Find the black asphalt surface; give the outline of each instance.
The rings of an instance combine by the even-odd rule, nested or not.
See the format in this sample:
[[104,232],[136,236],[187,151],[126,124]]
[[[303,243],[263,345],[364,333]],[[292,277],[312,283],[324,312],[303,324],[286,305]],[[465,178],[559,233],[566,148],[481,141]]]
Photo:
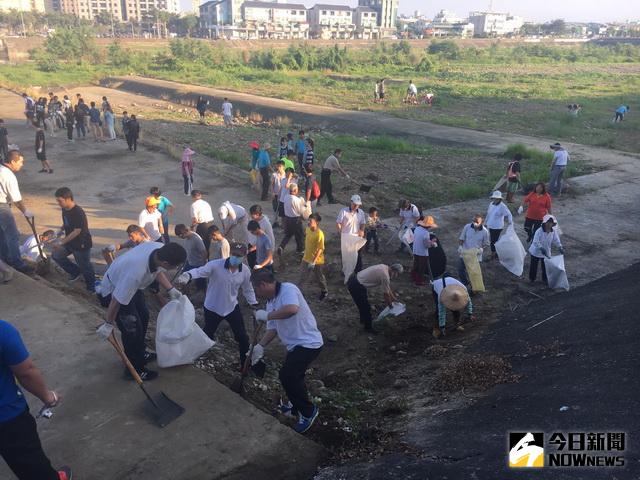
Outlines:
[[[427,452],[428,458],[420,459],[399,455],[383,457],[371,463],[359,463],[322,472],[317,478],[322,480],[337,479],[421,479],[640,479],[640,334],[640,263],[572,291],[555,295],[543,301],[537,301],[506,316],[488,330],[486,336],[474,348],[475,353],[494,353],[506,356],[512,362],[514,373],[522,376],[519,382],[499,385],[470,407],[438,415],[436,424],[430,419],[416,425],[410,435],[413,441]],[[514,469],[508,467],[508,431],[541,431],[548,435],[555,431],[626,432],[625,467]]]

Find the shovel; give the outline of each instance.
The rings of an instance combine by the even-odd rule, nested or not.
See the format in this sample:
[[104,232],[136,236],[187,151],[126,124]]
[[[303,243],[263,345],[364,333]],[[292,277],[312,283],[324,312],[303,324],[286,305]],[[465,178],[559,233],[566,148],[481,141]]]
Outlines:
[[158,426],[162,428],[166,426],[185,412],[184,408],[172,400],[162,391],[152,396],[147,390],[142,380],[137,372],[130,362],[113,332],[113,328],[106,324],[98,329],[98,334],[102,337],[107,339],[112,345],[136,382],[143,392],[150,404],[146,410]]
[[258,338],[262,328],[262,322],[258,322],[256,327],[254,323],[254,333],[251,345],[243,366],[240,375],[235,377],[230,387],[233,392],[237,393],[241,396],[243,396],[245,392],[243,380],[249,375],[249,370],[253,370],[254,372],[259,378],[263,378],[266,366],[263,360],[252,366],[251,363],[251,359],[254,348],[258,341]]
[[38,247],[39,255],[37,262],[36,269],[36,273],[41,276],[47,275],[50,271],[51,266],[50,264],[50,260],[45,253],[43,249],[38,235],[35,226],[35,217],[30,218],[26,218],[27,221],[31,228]]
[[354,183],[359,186],[359,191],[363,193],[367,193],[371,191],[372,185],[364,184],[352,178],[350,179],[352,184]]

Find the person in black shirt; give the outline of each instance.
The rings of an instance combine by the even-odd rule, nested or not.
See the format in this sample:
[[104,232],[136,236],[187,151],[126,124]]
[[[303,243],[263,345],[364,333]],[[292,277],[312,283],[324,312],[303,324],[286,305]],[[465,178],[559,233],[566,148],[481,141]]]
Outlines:
[[129,151],[137,151],[137,143],[139,136],[140,130],[140,126],[137,120],[135,115],[131,115],[130,120],[128,124],[129,134],[128,140],[129,146]]
[[46,154],[46,146],[44,130],[39,124],[36,131],[35,144],[36,158],[40,160],[42,165],[42,169],[38,173],[53,173],[51,166],[47,159]]
[[74,110],[74,114],[76,122],[76,135],[78,139],[86,137],[86,133],[85,118],[87,115],[87,111],[85,107],[84,103],[82,99],[80,99]]
[[[90,259],[91,255],[92,239],[88,227],[87,217],[83,209],[75,203],[73,195],[70,189],[64,186],[55,191],[55,199],[62,209],[63,229],[65,234],[64,238],[54,246],[53,258],[70,276],[72,282],[84,276],[87,290],[91,292],[95,292],[95,274]],[[67,257],[72,254],[77,263],[71,262]]]
[[70,107],[65,110],[65,119],[67,134],[68,141],[73,141],[73,129],[75,121],[75,114],[73,109],[74,108]]
[[0,119],[0,161],[4,161],[7,159],[8,151],[8,132],[5,126],[3,119]]

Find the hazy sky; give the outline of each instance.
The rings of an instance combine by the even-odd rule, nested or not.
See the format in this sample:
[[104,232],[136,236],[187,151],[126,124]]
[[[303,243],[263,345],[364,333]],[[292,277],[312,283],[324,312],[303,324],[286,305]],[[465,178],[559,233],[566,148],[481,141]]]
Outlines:
[[[507,12],[525,17],[527,21],[541,22],[558,18],[562,18],[568,21],[578,21],[583,22],[594,21],[598,22],[640,20],[640,0],[538,0],[534,1],[526,0],[493,0],[493,10],[499,12]],[[399,0],[399,9],[402,14],[412,14],[416,10],[431,18],[441,9],[446,9],[454,12],[462,17],[466,17],[471,10],[488,10],[489,0]],[[304,3],[308,8],[317,3],[332,4],[344,4],[352,6],[357,6],[357,0],[288,0],[282,3]],[[181,0],[181,7],[186,9],[188,0]],[[206,0],[200,0],[201,4]]]

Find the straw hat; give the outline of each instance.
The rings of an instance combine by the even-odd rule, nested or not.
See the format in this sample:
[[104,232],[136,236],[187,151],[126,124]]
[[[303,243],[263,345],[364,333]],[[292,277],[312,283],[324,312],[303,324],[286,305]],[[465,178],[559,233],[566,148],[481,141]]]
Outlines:
[[452,311],[458,311],[463,309],[469,302],[469,297],[467,289],[461,285],[454,284],[452,285],[445,286],[440,295],[440,302],[448,309]]
[[438,226],[435,222],[435,220],[433,216],[426,216],[421,220],[416,223],[426,228],[438,228]]

